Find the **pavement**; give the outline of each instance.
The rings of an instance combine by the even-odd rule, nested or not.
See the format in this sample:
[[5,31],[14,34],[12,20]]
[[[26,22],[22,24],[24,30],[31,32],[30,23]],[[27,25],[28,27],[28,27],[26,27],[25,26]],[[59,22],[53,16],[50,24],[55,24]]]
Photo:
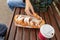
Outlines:
[[5,24],[8,26],[9,26],[12,18],[13,13],[12,12],[9,8],[6,2],[8,0],[0,0],[0,23]]

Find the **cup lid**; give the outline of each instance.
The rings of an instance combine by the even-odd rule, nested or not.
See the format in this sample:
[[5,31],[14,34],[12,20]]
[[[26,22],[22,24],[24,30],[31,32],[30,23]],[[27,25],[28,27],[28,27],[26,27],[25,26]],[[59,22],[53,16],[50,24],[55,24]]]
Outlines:
[[45,24],[41,26],[40,31],[44,37],[48,38],[52,38],[54,36],[55,32],[54,28],[50,25],[49,24]]

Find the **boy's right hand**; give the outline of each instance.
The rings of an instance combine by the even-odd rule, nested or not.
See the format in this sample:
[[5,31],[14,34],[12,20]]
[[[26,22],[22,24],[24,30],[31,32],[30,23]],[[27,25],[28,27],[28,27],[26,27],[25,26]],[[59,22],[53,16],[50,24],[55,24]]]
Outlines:
[[[35,13],[33,7],[29,0],[26,0],[26,7],[25,7],[25,11],[27,15],[36,17],[37,19],[40,19],[40,16],[37,13]],[[30,12],[30,10],[32,11]],[[32,12],[32,13],[31,12]]]
[[31,12],[30,11],[29,6],[25,7],[25,13],[30,16],[32,16]]
[[31,12],[30,13],[30,9],[32,12],[32,8],[33,9],[31,4],[29,0],[26,0],[26,2],[25,11],[27,15],[33,16]]

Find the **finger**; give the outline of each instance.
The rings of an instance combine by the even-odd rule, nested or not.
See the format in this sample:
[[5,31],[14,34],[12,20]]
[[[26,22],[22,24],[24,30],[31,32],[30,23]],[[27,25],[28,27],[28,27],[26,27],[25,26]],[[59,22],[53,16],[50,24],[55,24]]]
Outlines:
[[34,12],[34,10],[32,5],[29,1],[30,6],[29,4],[29,7],[33,14]]
[[32,16],[31,12],[29,10],[25,10],[26,14],[30,16]]

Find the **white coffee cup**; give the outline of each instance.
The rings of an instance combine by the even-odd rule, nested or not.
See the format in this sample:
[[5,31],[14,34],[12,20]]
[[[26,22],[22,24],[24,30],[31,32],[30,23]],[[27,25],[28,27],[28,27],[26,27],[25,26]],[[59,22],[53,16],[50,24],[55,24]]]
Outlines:
[[55,32],[54,28],[50,25],[49,24],[45,24],[41,26],[40,31],[42,35],[46,38],[52,38],[54,36]]

